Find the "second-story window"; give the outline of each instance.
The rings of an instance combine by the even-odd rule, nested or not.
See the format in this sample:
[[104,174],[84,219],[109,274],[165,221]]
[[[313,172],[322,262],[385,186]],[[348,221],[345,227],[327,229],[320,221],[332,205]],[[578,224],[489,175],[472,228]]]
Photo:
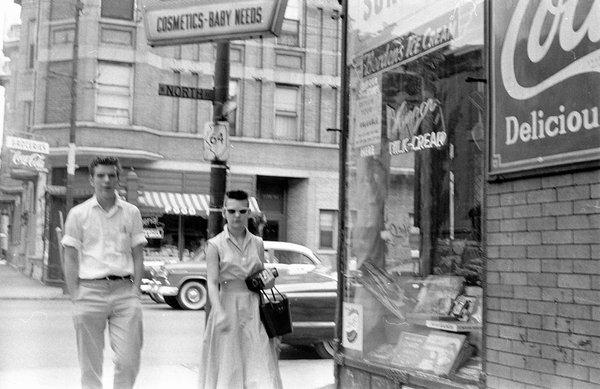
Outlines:
[[298,122],[298,102],[299,88],[295,86],[277,85],[275,93],[275,119],[274,138],[279,139],[292,140],[296,140],[297,136]]
[[98,64],[96,121],[102,123],[124,125],[130,124],[131,101],[131,66],[127,64],[119,64],[102,62]]
[[105,18],[109,18],[127,20],[133,20],[134,8],[134,0],[101,0],[101,17]]
[[301,0],[288,0],[287,6],[280,35],[277,39],[277,43],[281,45],[292,46],[300,46],[300,19],[301,9],[300,4]]

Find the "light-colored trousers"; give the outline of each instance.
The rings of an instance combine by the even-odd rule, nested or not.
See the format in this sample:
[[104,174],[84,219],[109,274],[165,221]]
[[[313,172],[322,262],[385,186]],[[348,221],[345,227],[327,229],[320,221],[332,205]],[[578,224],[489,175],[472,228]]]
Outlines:
[[111,347],[114,352],[114,389],[132,388],[139,371],[141,350],[143,339],[143,329],[141,301],[134,289],[133,283],[129,280],[81,280],[77,294],[73,300],[74,306],[74,312],[73,316],[81,371],[81,380],[82,388],[102,388],[102,368],[106,323],[108,327]]

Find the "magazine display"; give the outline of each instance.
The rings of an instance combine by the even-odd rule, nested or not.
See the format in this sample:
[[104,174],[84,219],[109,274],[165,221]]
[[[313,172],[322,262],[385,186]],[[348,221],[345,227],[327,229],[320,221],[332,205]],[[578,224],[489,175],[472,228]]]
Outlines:
[[372,296],[385,307],[386,315],[384,319],[385,343],[379,345],[367,353],[367,358],[372,361],[402,369],[413,370],[445,377],[453,376],[475,353],[480,343],[481,321],[481,288],[470,286],[465,288],[465,278],[460,276],[442,275],[431,275],[423,280],[408,279],[402,280],[395,279],[369,263],[359,281]]
[[467,336],[463,334],[456,334],[434,330],[424,332],[402,331],[396,345],[387,344],[381,345],[369,354],[370,359],[391,364],[400,368],[418,370],[435,374],[441,376],[447,376],[454,373],[473,353],[473,348],[467,341]]

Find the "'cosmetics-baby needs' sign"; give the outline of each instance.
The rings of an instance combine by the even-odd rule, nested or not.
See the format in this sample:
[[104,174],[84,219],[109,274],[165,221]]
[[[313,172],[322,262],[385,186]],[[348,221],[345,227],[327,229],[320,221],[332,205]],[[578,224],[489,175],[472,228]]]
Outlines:
[[492,28],[492,130],[490,138],[490,173],[495,174],[528,170],[539,168],[600,159],[600,120],[599,116],[600,94],[600,0],[581,1],[575,0],[547,1],[541,0],[505,0],[491,3],[493,19]]

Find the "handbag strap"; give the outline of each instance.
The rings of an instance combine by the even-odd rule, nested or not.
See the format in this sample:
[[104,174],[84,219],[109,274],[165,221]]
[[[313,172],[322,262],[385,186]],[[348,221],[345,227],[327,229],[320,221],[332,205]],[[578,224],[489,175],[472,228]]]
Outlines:
[[271,290],[270,290],[273,297],[273,300],[271,301],[269,297],[269,296],[265,290],[260,290],[260,293],[259,293],[261,304],[263,301],[263,295],[267,302],[275,302],[277,301],[276,295],[275,297],[275,293],[276,291],[278,295],[282,297],[282,299],[286,297],[274,286]]

